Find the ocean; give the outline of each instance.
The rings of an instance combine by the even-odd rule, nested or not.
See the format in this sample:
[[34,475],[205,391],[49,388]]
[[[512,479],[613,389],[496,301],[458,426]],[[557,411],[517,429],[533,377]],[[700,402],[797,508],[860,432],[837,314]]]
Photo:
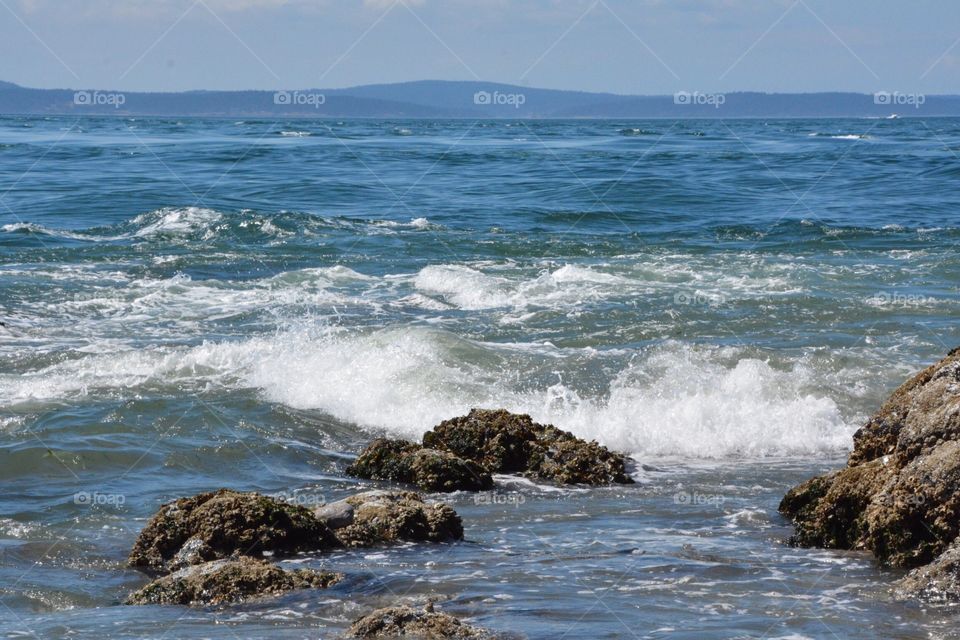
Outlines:
[[[790,523],[777,514],[778,500],[796,482],[844,464],[853,433],[902,380],[960,344],[960,119],[617,121],[382,121],[1,117],[0,133],[0,635],[10,638],[327,638],[376,606],[439,597],[438,607],[492,630],[530,638],[948,638],[960,620],[955,611],[893,601],[887,589],[899,572],[879,569],[868,554],[789,548]],[[594,489],[556,487],[500,476],[495,494],[442,496],[464,517],[466,541],[297,557],[287,564],[342,570],[348,579],[336,587],[226,608],[126,607],[118,603],[147,580],[124,562],[138,531],[164,501],[221,487],[254,490],[309,505],[372,486],[343,473],[353,456],[376,435],[412,438],[473,407],[509,408],[631,455],[636,485]]]

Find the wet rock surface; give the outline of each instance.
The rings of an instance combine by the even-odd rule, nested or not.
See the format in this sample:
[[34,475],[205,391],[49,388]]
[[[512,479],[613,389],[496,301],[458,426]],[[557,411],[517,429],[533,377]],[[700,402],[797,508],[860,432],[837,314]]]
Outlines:
[[217,491],[175,501],[162,506],[145,527],[136,541],[128,561],[131,566],[155,573],[174,571],[187,566],[238,555],[258,557],[267,552],[282,555],[303,551],[324,550],[338,546],[337,540],[329,529],[306,508],[289,504],[263,495],[222,489]]
[[922,371],[896,390],[880,409],[854,437],[854,448],[846,468],[806,482],[788,492],[779,509],[796,523],[796,534],[791,541],[799,546],[870,550],[884,566],[915,568],[898,591],[923,597],[927,593],[953,594],[960,590],[956,582],[960,554],[952,544],[960,534],[960,350],[953,350],[946,358]]
[[343,578],[338,574],[308,570],[287,571],[258,557],[264,554],[280,556],[301,551],[323,551],[345,547],[369,547],[406,542],[450,542],[463,539],[463,523],[453,508],[443,503],[428,503],[416,492],[367,491],[310,510],[255,493],[244,493],[224,489],[165,504],[141,532],[130,555],[130,565],[152,574],[166,574],[129,597],[127,604],[213,605],[272,595],[295,589],[326,587]]
[[[419,494],[412,492],[369,491],[352,496],[342,501],[318,507],[315,511],[318,518],[325,518],[340,544],[349,547],[367,547],[400,542],[449,542],[463,539],[463,527],[461,519],[454,509],[445,503],[426,503]],[[335,518],[330,518],[329,514],[335,514]]]
[[444,421],[423,436],[424,446],[445,450],[464,458],[474,460],[492,473],[513,473],[564,484],[606,485],[633,483],[625,470],[626,461],[624,456],[613,452],[595,442],[587,442],[555,427],[534,422],[529,415],[511,413],[504,410],[472,409],[468,415]]
[[798,546],[844,549],[865,549],[868,526],[866,510],[872,499],[882,489],[885,479],[891,476],[880,459],[853,467],[849,467],[806,482],[790,491],[781,503],[779,511],[795,519],[796,532],[790,542]]
[[275,596],[297,589],[317,589],[326,588],[340,581],[343,576],[339,574],[308,569],[287,570],[265,561],[243,556],[234,559],[218,560],[187,567],[153,581],[130,596],[125,603],[131,605],[174,605],[205,606],[241,602],[248,599]]
[[594,442],[587,442],[552,426],[535,423],[528,415],[513,414],[507,411],[474,409],[468,415],[444,421],[423,436],[423,445],[402,441],[378,439],[365,449],[347,472],[358,477],[409,483],[428,491],[487,490],[493,487],[491,473],[513,474],[563,484],[605,485],[633,483],[626,471],[626,458]]
[[489,472],[479,465],[444,451],[423,447],[417,444],[398,440],[378,439],[370,444],[347,470],[348,474],[363,478],[410,484],[424,491],[441,492],[489,490],[493,487],[493,481]]
[[904,578],[898,582],[895,592],[900,599],[920,599],[928,602],[942,604],[951,604],[960,603],[960,542],[955,541],[947,550],[931,563],[913,570]]
[[129,556],[129,565],[151,573],[160,574],[215,560],[240,556],[260,557],[265,553],[281,556],[304,551],[326,551],[344,546],[367,547],[400,542],[446,542],[463,539],[462,521],[454,509],[447,504],[426,502],[418,493],[407,491],[366,491],[310,510],[255,493],[246,493],[223,489],[218,491],[182,499],[163,505],[139,535]]
[[379,609],[353,623],[348,633],[348,637],[363,639],[400,638],[405,637],[435,640],[480,640],[492,638],[485,630],[469,626],[452,616],[434,611],[430,605],[423,609],[418,609],[403,605],[394,607]]

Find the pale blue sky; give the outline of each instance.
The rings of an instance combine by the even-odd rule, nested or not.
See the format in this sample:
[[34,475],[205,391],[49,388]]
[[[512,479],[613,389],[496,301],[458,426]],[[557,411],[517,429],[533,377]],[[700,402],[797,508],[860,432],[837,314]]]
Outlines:
[[136,90],[324,88],[420,79],[491,80],[539,87],[663,95],[679,91],[810,91],[831,90],[960,93],[960,2],[947,0],[183,0],[0,0],[0,78],[28,86]]

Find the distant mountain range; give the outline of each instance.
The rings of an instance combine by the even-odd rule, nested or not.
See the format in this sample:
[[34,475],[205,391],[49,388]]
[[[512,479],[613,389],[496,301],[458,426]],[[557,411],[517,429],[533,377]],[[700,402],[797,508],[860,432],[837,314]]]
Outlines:
[[175,93],[127,92],[87,89],[32,89],[0,81],[0,114],[158,116],[394,118],[756,118],[825,117],[960,116],[960,96],[886,92],[874,94],[840,93],[775,94],[751,92],[716,93],[686,92],[663,96],[636,96],[541,89],[485,82],[418,81],[393,84],[367,85],[344,89],[314,89],[279,91],[194,91]]

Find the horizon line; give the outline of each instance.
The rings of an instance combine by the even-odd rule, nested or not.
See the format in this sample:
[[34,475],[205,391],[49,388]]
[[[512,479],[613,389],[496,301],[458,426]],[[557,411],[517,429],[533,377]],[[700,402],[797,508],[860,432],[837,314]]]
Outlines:
[[960,98],[960,90],[956,93],[933,93],[880,90],[872,92],[834,89],[811,91],[769,91],[745,89],[725,90],[679,90],[672,93],[631,94],[606,91],[594,91],[582,89],[561,89],[527,86],[492,80],[449,80],[427,79],[369,83],[336,88],[332,87],[281,87],[266,89],[214,89],[200,88],[173,90],[157,90],[147,89],[125,90],[90,86],[86,87],[57,87],[49,88],[28,86],[0,79],[0,85],[7,85],[30,91],[109,91],[114,93],[155,94],[171,95],[193,93],[277,93],[287,91],[319,91],[344,92],[371,87],[382,87],[430,83],[439,84],[454,84],[478,86],[485,85],[494,85],[530,91],[538,91],[562,93],[573,93],[624,98],[670,98],[679,94],[727,95],[747,94],[773,96],[809,96],[831,94],[867,96],[874,96],[880,94],[903,94],[912,93],[929,97]]

